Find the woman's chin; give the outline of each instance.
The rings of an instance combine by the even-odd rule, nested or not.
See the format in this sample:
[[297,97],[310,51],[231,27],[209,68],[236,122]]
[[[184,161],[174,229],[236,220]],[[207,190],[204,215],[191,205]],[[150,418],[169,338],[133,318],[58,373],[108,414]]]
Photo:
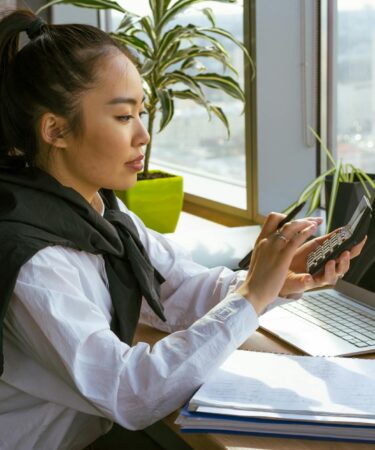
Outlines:
[[125,181],[122,181],[111,186],[109,189],[120,191],[127,190],[133,187],[137,182],[137,177],[135,173],[135,176],[130,178]]

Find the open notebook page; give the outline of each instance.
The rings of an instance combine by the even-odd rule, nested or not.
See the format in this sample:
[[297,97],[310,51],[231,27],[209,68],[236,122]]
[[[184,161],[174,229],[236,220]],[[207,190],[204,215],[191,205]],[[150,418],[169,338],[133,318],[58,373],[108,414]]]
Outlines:
[[354,359],[335,357],[312,357],[243,351],[239,350],[234,352],[194,395],[189,404],[189,409],[194,410],[200,405],[247,410],[280,412],[293,414],[346,416],[375,418],[375,360]]

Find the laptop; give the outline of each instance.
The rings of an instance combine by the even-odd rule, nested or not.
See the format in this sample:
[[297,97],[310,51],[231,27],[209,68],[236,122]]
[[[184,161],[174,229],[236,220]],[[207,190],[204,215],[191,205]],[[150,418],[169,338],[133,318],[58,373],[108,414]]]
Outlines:
[[279,307],[274,308],[260,317],[260,326],[265,330],[310,355],[315,356],[347,356],[375,352],[375,292],[365,289],[360,282],[356,284],[344,280],[350,276],[338,281],[334,288],[319,290],[305,293],[300,300],[282,303]]

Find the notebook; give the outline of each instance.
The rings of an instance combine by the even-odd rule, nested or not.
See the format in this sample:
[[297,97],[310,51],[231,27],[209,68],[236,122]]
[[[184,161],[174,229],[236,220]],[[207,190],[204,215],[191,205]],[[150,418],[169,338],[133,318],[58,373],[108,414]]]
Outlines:
[[315,356],[347,356],[375,352],[375,292],[364,289],[360,282],[357,285],[351,282],[340,280],[334,288],[305,293],[300,300],[285,303],[260,317],[260,327],[308,354]]
[[370,442],[375,442],[375,361],[366,359],[331,357],[326,358],[243,351],[237,350],[204,383],[181,412],[177,420],[183,432],[229,432],[284,437],[344,440]]

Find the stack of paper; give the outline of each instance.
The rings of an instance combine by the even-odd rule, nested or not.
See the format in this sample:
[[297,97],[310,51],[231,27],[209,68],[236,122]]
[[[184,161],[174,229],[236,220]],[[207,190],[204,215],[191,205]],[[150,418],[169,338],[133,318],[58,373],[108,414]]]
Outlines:
[[197,392],[181,412],[177,420],[183,432],[213,432],[246,433],[276,436],[375,442],[375,360],[351,359],[336,357],[317,357],[286,355],[243,351],[235,351]]

